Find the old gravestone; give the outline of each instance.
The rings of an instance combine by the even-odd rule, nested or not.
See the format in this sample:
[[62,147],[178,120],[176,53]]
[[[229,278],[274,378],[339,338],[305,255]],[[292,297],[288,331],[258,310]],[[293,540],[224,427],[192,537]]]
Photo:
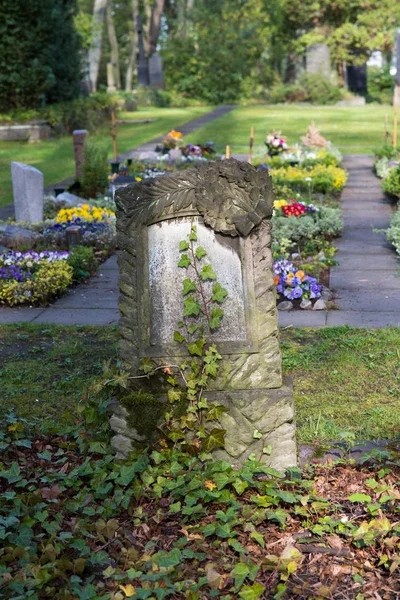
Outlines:
[[163,73],[162,59],[159,53],[155,51],[149,58],[148,63],[149,75],[149,79],[150,85],[161,89],[165,89],[165,83]]
[[17,221],[34,222],[39,222],[43,221],[44,196],[44,176],[39,170],[29,165],[12,161],[11,166],[15,216]]
[[306,55],[306,69],[307,73],[314,74],[320,74],[325,77],[329,79],[331,75],[330,50],[326,44],[321,43],[317,43],[312,45],[307,48]]
[[[142,358],[150,357],[164,364],[178,364],[183,360],[185,349],[173,342],[173,334],[183,313],[182,281],[188,275],[176,266],[179,260],[179,241],[186,238],[192,222],[196,223],[199,243],[204,247],[220,284],[228,291],[221,327],[214,337],[223,359],[217,379],[213,380],[207,399],[224,405],[230,410],[221,417],[221,426],[227,430],[224,449],[214,451],[215,458],[223,458],[238,466],[252,453],[261,456],[264,445],[273,447],[270,456],[264,455],[264,460],[273,467],[283,469],[297,463],[292,389],[288,382],[283,383],[271,249],[271,222],[273,197],[270,176],[264,171],[258,171],[251,165],[231,159],[202,165],[198,168],[163,176],[131,185],[117,192],[117,224],[121,251],[119,259],[121,357],[136,374]],[[139,403],[129,408],[114,402],[111,426],[114,431],[113,446],[119,457],[125,456],[134,448],[152,438],[153,431],[145,430],[144,424],[158,407]],[[162,396],[157,399],[158,405],[166,400]]]
[[73,142],[75,162],[76,178],[79,181],[82,177],[82,169],[84,149],[87,130],[73,130]]

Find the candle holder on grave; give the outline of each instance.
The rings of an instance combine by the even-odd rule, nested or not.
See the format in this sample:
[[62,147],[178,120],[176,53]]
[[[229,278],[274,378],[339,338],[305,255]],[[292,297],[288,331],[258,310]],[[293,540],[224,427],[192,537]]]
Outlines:
[[82,230],[80,226],[73,225],[66,228],[65,232],[66,236],[66,244],[68,249],[72,249],[76,247],[81,243],[82,237]]
[[117,174],[119,173],[119,169],[120,163],[119,161],[111,161],[110,166],[111,164],[111,170],[112,174]]

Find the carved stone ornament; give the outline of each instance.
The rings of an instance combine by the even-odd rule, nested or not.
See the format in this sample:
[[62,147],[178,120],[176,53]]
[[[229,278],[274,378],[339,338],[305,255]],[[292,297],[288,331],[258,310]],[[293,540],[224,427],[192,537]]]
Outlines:
[[257,171],[252,165],[233,159],[203,164],[195,168],[151,179],[143,180],[124,189],[122,194],[117,191],[116,198],[118,212],[119,228],[123,230],[133,225],[144,225],[173,213],[185,211],[196,211],[204,218],[204,222],[217,232],[225,235],[246,237],[264,219],[272,216],[273,206],[273,196],[271,180],[266,171]]

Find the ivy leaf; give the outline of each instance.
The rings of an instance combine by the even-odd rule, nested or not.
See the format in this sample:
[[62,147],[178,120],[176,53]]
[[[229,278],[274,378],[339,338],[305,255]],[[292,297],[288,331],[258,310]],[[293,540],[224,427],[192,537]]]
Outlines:
[[116,479],[116,483],[117,483],[122,486],[125,487],[132,481],[136,473],[136,465],[134,462],[134,464],[130,466],[125,466],[124,464],[121,468],[119,477]]
[[215,363],[207,363],[205,367],[205,373],[213,377],[216,377],[217,373],[218,365]]
[[249,573],[249,567],[244,563],[238,563],[230,573],[230,577],[234,579],[235,584],[234,587],[234,592],[238,592],[242,586],[245,580]]
[[221,318],[222,318],[224,314],[223,310],[217,307],[214,307],[211,312],[210,328],[213,329],[220,327],[221,322]]
[[185,339],[183,335],[178,331],[175,331],[174,334],[174,341],[181,343],[185,341]]
[[226,407],[222,405],[217,405],[213,404],[215,405],[211,405],[208,414],[208,420],[218,420],[224,413],[229,411],[230,410]]
[[348,497],[348,499],[352,502],[371,502],[371,497],[368,495],[360,493],[356,493]]
[[187,254],[183,254],[181,257],[180,261],[178,263],[178,267],[186,268],[187,269],[191,264],[191,262]]
[[203,354],[203,348],[205,344],[205,340],[206,339],[202,338],[193,343],[189,344],[188,345],[188,351],[189,351],[191,355],[195,355],[202,356]]
[[189,247],[189,245],[188,241],[184,240],[181,240],[179,244],[179,251],[184,251],[188,249]]
[[203,266],[200,272],[200,276],[203,281],[216,279],[216,274],[213,270],[211,264]]
[[188,330],[188,333],[192,335],[193,334],[198,330],[199,326],[195,324],[193,324],[189,326],[187,330]]
[[182,292],[183,296],[184,296],[193,291],[194,293],[197,289],[196,282],[195,282],[189,278],[188,278],[183,281],[183,290]]
[[168,399],[170,403],[173,403],[180,400],[181,398],[181,391],[174,390],[172,389],[168,390]]
[[258,439],[262,438],[262,435],[256,428],[253,433],[253,436],[252,436],[254,439]]
[[213,287],[213,293],[212,300],[218,303],[222,303],[228,294],[227,290],[220,285],[221,284],[217,282]]
[[232,484],[238,495],[240,495],[247,489],[248,485],[248,483],[238,478]]
[[206,452],[211,452],[213,449],[225,446],[224,445],[224,437],[227,431],[222,429],[217,428],[213,428],[207,437],[203,440],[202,445],[202,449]]
[[197,230],[196,226],[192,226],[191,232],[189,236],[189,240],[192,241],[197,241]]
[[153,371],[154,369],[154,364],[151,358],[149,357],[145,357],[147,358],[142,359],[141,364],[140,362],[139,370],[147,374]]
[[252,532],[250,535],[250,537],[256,540],[263,549],[265,547],[265,543],[264,538],[260,533],[256,532]]
[[188,317],[189,316],[198,316],[200,313],[200,305],[195,299],[193,296],[191,296],[185,300],[184,301],[184,316]]
[[243,598],[243,600],[258,600],[261,596],[265,590],[265,586],[262,585],[258,583],[256,583],[252,586],[244,586],[239,595],[240,598]]
[[159,567],[167,569],[171,567],[177,566],[181,561],[181,551],[177,548],[175,548],[169,552],[165,552],[163,551],[159,552],[152,557],[153,562],[155,562]]
[[207,255],[207,252],[200,246],[198,247],[197,248],[195,254],[197,259],[200,260],[201,260],[201,258]]

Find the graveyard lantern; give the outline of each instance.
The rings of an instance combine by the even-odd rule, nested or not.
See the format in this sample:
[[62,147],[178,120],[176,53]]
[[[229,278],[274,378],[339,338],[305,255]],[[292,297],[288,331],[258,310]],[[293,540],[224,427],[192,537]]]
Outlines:
[[119,170],[120,161],[111,161],[111,170],[112,174],[118,174]]
[[127,161],[127,166],[130,167],[132,166],[132,158],[128,158]]
[[72,249],[76,247],[80,244],[82,236],[82,232],[80,226],[73,225],[66,228],[65,232],[66,234],[66,241],[67,247],[68,249]]

